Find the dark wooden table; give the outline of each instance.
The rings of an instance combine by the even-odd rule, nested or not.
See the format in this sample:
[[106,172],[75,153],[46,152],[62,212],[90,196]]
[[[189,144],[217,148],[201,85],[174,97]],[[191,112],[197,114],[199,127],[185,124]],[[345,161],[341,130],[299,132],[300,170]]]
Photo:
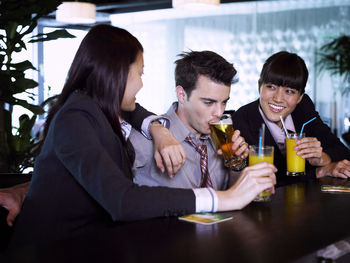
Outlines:
[[225,213],[233,216],[232,220],[213,225],[207,226],[180,221],[176,218],[161,218],[136,222],[121,223],[77,239],[67,240],[8,251],[6,260],[14,262],[177,262],[311,262],[317,262],[316,251],[340,240],[350,238],[350,194],[337,194],[323,193],[320,189],[322,184],[350,185],[350,180],[326,178],[319,181],[311,180],[285,186],[278,188],[270,203],[252,203],[241,211]]

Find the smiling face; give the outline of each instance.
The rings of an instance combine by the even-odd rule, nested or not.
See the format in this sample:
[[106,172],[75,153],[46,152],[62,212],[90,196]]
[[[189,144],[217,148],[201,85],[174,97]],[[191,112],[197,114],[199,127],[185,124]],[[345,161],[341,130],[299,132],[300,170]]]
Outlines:
[[272,84],[262,84],[259,89],[260,95],[260,100],[259,98],[260,105],[267,119],[275,123],[280,127],[282,126],[280,119],[281,114],[284,120],[287,115],[291,114],[294,110],[297,105],[301,100],[303,96],[298,90],[292,88],[279,86]]
[[136,105],[135,106],[136,96],[137,92],[141,89],[143,85],[142,78],[144,65],[142,52],[139,52],[136,61],[131,64],[129,69],[127,81],[126,86],[121,105],[121,109],[125,111],[131,111],[135,109]]
[[230,86],[212,81],[210,78],[200,75],[197,80],[195,89],[193,89],[189,98],[181,86],[177,86],[176,90],[179,102],[177,113],[182,122],[198,137],[203,134],[210,134],[210,130],[209,123],[211,123],[219,120],[225,110],[228,99],[229,101]]

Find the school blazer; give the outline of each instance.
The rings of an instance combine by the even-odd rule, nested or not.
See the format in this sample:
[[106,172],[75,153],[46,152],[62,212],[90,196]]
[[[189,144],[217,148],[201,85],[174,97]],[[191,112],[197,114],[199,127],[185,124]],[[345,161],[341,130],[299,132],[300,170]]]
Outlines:
[[[137,186],[131,181],[132,176],[129,171],[130,164],[120,138],[115,133],[100,108],[86,95],[79,93],[74,93],[57,113],[52,121],[40,155],[37,157],[30,187],[20,215],[15,225],[11,246],[15,246],[32,243],[77,236],[87,232],[94,231],[100,227],[107,227],[115,222],[135,220],[166,216],[175,216],[195,212],[195,197],[192,189],[173,189],[162,187]],[[148,115],[139,105],[135,112],[140,111],[139,116]],[[143,118],[135,117],[133,122],[142,122]]]

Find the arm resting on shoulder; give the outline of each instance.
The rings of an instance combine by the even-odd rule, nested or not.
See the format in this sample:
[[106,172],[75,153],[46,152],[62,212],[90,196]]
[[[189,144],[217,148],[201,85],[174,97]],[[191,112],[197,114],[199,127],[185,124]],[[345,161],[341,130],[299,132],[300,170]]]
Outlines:
[[141,104],[136,103],[136,107],[134,111],[126,112],[128,111],[122,111],[122,118],[132,125],[134,128],[140,132],[141,132],[142,124],[144,120],[145,119],[150,116],[152,115],[156,115],[153,113],[148,111],[140,105]]
[[[180,142],[176,139],[170,131],[161,124],[156,121],[151,123],[149,127],[149,132],[153,139],[154,143],[154,158],[156,161],[157,167],[164,173],[166,168],[167,169],[169,176],[172,177],[180,170],[184,163],[186,159],[186,154],[183,147]],[[130,112],[122,112],[122,117],[128,122],[137,130],[141,133],[142,123],[147,117],[149,117],[155,114],[148,111],[138,104],[136,104],[135,110]]]
[[170,177],[173,177],[181,168],[185,162],[186,158],[186,154],[184,149],[182,145],[174,136],[169,130],[159,123],[155,122],[150,126],[150,132],[154,140],[154,157],[158,168],[164,173],[166,168]]

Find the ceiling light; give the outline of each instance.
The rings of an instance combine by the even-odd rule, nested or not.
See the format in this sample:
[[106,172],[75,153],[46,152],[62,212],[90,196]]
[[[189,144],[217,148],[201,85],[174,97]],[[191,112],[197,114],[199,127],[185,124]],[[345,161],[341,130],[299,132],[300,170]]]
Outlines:
[[172,4],[173,8],[193,9],[197,10],[200,9],[206,9],[210,8],[217,7],[220,5],[220,0],[172,0]]
[[85,2],[80,2],[74,1],[76,2],[64,2],[60,5],[58,7],[56,13],[56,21],[61,22],[73,24],[88,24],[95,23],[96,19],[96,5],[91,3]]

